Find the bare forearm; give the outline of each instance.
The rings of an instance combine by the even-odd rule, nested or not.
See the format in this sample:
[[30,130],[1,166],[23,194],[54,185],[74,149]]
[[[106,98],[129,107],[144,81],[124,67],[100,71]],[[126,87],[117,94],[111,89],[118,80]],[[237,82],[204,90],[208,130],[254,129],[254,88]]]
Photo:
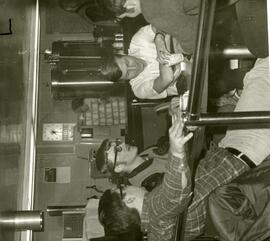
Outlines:
[[174,79],[174,75],[173,71],[171,67],[168,67],[164,65],[160,64],[160,75],[159,77],[155,79],[153,87],[156,92],[159,93],[160,93],[167,89],[170,84],[171,84]]

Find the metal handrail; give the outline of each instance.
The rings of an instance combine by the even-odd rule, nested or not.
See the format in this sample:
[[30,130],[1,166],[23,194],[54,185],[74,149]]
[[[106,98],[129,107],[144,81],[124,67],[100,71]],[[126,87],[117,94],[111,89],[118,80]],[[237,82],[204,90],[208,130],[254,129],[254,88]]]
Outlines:
[[[197,33],[196,46],[193,60],[191,81],[191,85],[185,123],[186,126],[197,126],[216,125],[220,126],[241,125],[241,129],[247,125],[256,125],[256,127],[270,124],[270,111],[235,112],[217,113],[201,113],[201,106],[204,83],[206,76],[207,63],[209,58],[210,48],[210,43],[213,25],[216,0],[201,0],[198,28]],[[184,240],[185,225],[188,207],[184,213],[180,214],[177,222],[177,226],[174,241]],[[228,58],[235,57],[237,51],[241,54],[240,58],[248,57],[251,58],[253,57],[246,49],[242,48],[240,49],[234,49],[233,51],[229,51],[215,54],[221,54]],[[195,161],[190,158],[192,155],[189,153],[189,160],[188,160],[191,171],[191,192],[194,188],[196,165]],[[192,204],[192,197],[189,204]]]
[[[216,0],[201,0],[198,26],[196,42],[196,46],[193,58],[192,70],[191,81],[191,85],[188,104],[187,113],[187,120],[198,120],[200,116],[202,95],[204,86],[204,82],[206,74],[207,61],[209,56],[210,48],[210,43],[213,25],[215,12]],[[175,241],[184,240],[185,224],[186,224],[187,212],[187,208],[184,213],[180,214],[177,220],[175,237],[174,238]],[[191,176],[192,180],[191,187],[192,191],[194,188],[194,176],[195,170],[194,159],[193,161],[190,154],[189,159],[189,164],[191,171]],[[190,203],[192,202],[192,197]]]
[[252,125],[256,125],[256,127],[267,124],[270,125],[270,111],[251,111],[249,112],[230,112],[208,113],[202,113],[199,115],[197,119],[192,120],[187,120],[185,121],[185,125],[190,126],[206,126],[204,125],[211,126],[224,126],[239,125],[243,126],[247,125],[251,126]]
[[214,19],[214,14],[215,10],[216,0],[202,0],[201,2],[199,19],[196,46],[193,59],[191,81],[191,85],[188,104],[187,112],[190,118],[196,118],[200,113],[201,107],[201,103],[203,90],[205,77],[206,73],[207,61],[209,57],[211,37]]
[[221,57],[227,59],[255,59],[255,57],[249,50],[246,46],[242,46],[236,45],[238,46],[228,46],[224,48],[215,48],[211,49],[210,56],[211,58],[216,57]]

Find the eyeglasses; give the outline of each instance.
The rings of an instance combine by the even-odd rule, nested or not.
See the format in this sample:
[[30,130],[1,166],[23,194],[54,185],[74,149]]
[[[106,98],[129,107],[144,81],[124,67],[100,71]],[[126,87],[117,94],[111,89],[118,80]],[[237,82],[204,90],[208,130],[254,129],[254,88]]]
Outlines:
[[[119,139],[116,139],[115,142],[114,152],[115,152],[113,167],[113,171],[115,169],[117,160],[117,156],[118,152],[121,152],[122,151],[122,147],[120,146],[122,143],[123,142]],[[117,181],[117,187],[119,188],[120,194],[121,199],[123,199],[123,186],[122,188],[123,180],[123,176],[118,176]]]
[[113,164],[113,171],[116,165],[117,157],[117,153],[122,151],[122,147],[119,145],[123,142],[121,141],[123,140],[117,139],[114,141],[109,141],[106,148],[107,157],[106,158],[106,165],[108,165],[109,166],[111,162],[111,158],[110,160],[108,156],[110,150],[112,146],[112,144],[115,144],[113,151],[114,149],[114,156],[115,154]]
[[[116,139],[116,140],[109,143],[109,146],[108,151],[111,148],[113,143],[115,144],[114,149],[114,156],[113,169],[111,170],[114,170],[116,166],[118,152],[121,152],[123,150],[121,146],[120,145],[122,144],[122,140],[120,139]],[[117,175],[117,188],[118,188],[120,192],[120,196],[122,200],[123,198],[123,188],[122,186],[124,182],[123,180],[123,176],[119,175]]]
[[113,167],[113,171],[114,170],[116,166],[117,156],[118,152],[121,152],[122,151],[122,147],[119,145],[123,142],[119,139],[116,139],[115,142],[114,152],[115,152]]

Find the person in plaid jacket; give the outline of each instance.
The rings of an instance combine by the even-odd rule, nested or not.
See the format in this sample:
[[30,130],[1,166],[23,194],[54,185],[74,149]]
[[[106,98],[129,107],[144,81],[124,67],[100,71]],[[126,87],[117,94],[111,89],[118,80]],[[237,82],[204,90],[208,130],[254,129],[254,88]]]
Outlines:
[[[116,235],[138,230],[139,226],[141,231],[147,233],[148,241],[159,240],[173,240],[175,232],[176,221],[179,214],[188,208],[185,230],[185,240],[190,240],[203,233],[205,226],[207,201],[210,194],[219,187],[229,183],[243,173],[259,165],[270,153],[270,128],[238,129],[231,129],[227,130],[225,137],[220,141],[218,146],[209,150],[199,164],[196,172],[195,179],[194,197],[191,204],[188,206],[189,201],[192,194],[190,186],[190,171],[185,157],[184,144],[191,138],[191,134],[184,136],[182,130],[184,125],[182,116],[178,112],[174,112],[172,117],[173,123],[169,131],[170,139],[170,152],[163,181],[160,186],[148,193],[137,187],[129,187],[119,193],[117,190],[107,190],[101,198],[99,204],[99,218],[101,223],[104,227],[106,235]],[[246,75],[244,79],[244,88],[236,107],[235,111],[270,111],[270,84],[269,57],[256,60],[254,67]]]

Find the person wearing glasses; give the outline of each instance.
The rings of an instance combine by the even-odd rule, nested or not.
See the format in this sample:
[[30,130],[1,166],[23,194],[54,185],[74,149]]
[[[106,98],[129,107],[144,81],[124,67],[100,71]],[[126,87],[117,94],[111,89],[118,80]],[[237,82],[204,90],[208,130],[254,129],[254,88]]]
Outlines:
[[[187,209],[187,215],[185,229],[185,240],[191,240],[199,235],[203,234],[206,224],[208,197],[218,188],[231,182],[242,174],[247,172],[260,165],[270,154],[270,130],[269,126],[265,126],[256,128],[228,129],[224,138],[220,141],[218,146],[209,149],[203,159],[199,161],[195,176],[195,186],[192,194],[190,188],[191,184],[189,168],[187,164],[184,144],[191,138],[192,134],[185,135],[183,130],[184,124],[183,116],[179,112],[179,108],[172,112],[172,126],[169,131],[170,147],[166,168],[162,183],[150,192],[146,192],[143,188],[137,187],[129,187],[121,192],[117,190],[106,190],[100,199],[98,211],[100,222],[104,227],[105,235],[114,235],[131,232],[140,226],[142,231],[147,233],[148,241],[154,241],[173,240],[175,232],[175,228],[178,215]],[[244,88],[236,107],[235,111],[270,111],[270,82],[269,57],[262,59],[257,59],[253,68],[246,75],[244,79]],[[193,198],[191,204],[188,206],[193,193]]]
[[134,186],[143,187],[148,191],[150,191],[155,187],[161,183],[165,170],[165,166],[167,162],[167,151],[168,145],[165,140],[164,145],[159,145],[159,148],[155,147],[149,148],[142,152],[143,153],[138,154],[138,147],[130,145],[118,139],[114,140],[105,139],[102,143],[97,151],[96,158],[96,166],[98,170],[102,173],[120,174],[127,178],[129,184]]
[[[151,197],[151,202],[159,199],[164,202],[164,207],[163,205],[157,210],[158,214],[163,212],[168,214],[168,218],[179,209],[180,211],[182,206],[174,205],[174,202],[178,202],[180,197],[186,202],[183,202],[183,208],[187,203],[190,196],[190,181],[188,167],[185,156],[184,145],[192,136],[192,132],[185,136],[183,135],[183,123],[179,120],[180,116],[180,112],[173,114],[172,119],[173,124],[169,131],[170,144],[170,153],[168,160],[166,172],[162,184],[147,194],[147,192],[143,187],[128,186],[122,190],[116,189],[105,191],[100,200],[98,209],[99,219],[104,228],[105,234],[111,236],[116,235],[120,232],[122,236],[128,234],[138,237],[134,240],[142,240],[141,227],[141,218],[143,222],[142,209],[145,209],[144,197]],[[174,218],[169,220],[168,221],[165,214],[166,221],[163,225],[171,225],[175,220]],[[115,149],[112,147],[112,158],[115,158]],[[121,146],[125,148],[129,149],[129,147]],[[113,143],[113,147],[117,146]]]

